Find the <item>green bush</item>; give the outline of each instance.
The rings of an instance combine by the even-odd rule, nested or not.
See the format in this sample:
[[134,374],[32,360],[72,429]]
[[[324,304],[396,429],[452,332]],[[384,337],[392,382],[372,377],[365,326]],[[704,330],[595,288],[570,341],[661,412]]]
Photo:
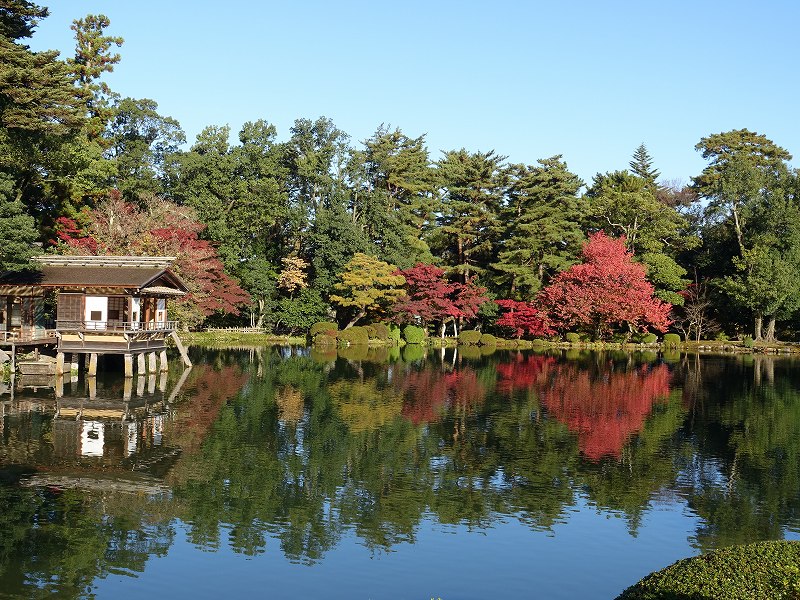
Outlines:
[[420,344],[424,342],[425,335],[425,331],[420,327],[412,325],[407,325],[403,330],[403,336],[407,344]]
[[376,339],[376,334],[373,325],[364,325],[363,327],[367,334],[369,340],[370,339]]
[[729,341],[729,336],[723,332],[719,332],[715,337],[716,342],[717,341]]
[[390,324],[388,327],[388,339],[392,340],[394,344],[399,346],[401,339],[401,331],[399,327],[395,324]]
[[402,354],[404,362],[412,362],[423,359],[425,356],[425,349],[423,345],[417,344],[409,344],[402,348]]
[[340,342],[340,345],[346,345],[341,343],[343,342],[349,343],[349,345],[364,345],[368,344],[369,337],[366,328],[358,326],[354,326],[338,332],[337,337]]
[[574,344],[578,343],[582,340],[580,334],[572,332],[570,332],[565,334],[565,338],[567,342]]
[[324,331],[320,332],[313,336],[312,341],[312,345],[317,346],[336,346],[337,342],[337,338],[336,336],[337,332],[333,331]]
[[390,332],[389,328],[386,324],[382,323],[373,323],[371,327],[373,334],[372,338],[385,342],[390,338]]
[[480,336],[479,343],[483,346],[491,346],[493,347],[497,345],[497,338],[491,334],[485,333]]
[[676,347],[680,345],[681,339],[679,334],[672,333],[668,333],[663,336],[663,340],[665,347]]
[[481,332],[472,330],[464,330],[459,333],[458,338],[458,343],[462,345],[475,345],[479,344],[482,336]]
[[772,541],[725,548],[711,553],[681,560],[666,568],[649,575],[623,592],[616,600],[676,600],[694,598],[717,598],[731,600],[762,598],[800,598],[800,541]]
[[309,335],[313,338],[319,333],[330,332],[334,332],[338,331],[338,324],[331,322],[317,322],[310,327]]
[[742,343],[745,348],[753,348],[754,346],[754,341],[752,337],[748,335],[743,338]]
[[655,344],[658,340],[657,334],[649,333],[644,335],[641,338],[641,343],[648,344]]

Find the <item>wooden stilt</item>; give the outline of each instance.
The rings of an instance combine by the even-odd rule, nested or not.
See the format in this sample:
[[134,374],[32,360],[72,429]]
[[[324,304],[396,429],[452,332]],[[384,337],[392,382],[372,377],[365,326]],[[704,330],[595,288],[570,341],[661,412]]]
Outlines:
[[148,355],[148,372],[151,374],[155,373],[157,369],[157,354],[154,352],[149,352]]
[[70,368],[70,372],[77,374],[79,370],[79,360],[80,355],[76,353],[72,353],[71,356]]
[[176,331],[172,331],[170,335],[174,342],[175,342],[176,346],[180,353],[184,363],[186,367],[191,367],[192,365],[187,352],[180,339]]
[[124,380],[123,395],[123,399],[126,401],[130,400],[132,396],[133,378],[131,377],[126,377]]
[[137,356],[137,374],[142,375],[146,372],[146,368],[145,357],[143,353],[139,353]]
[[90,356],[88,371],[88,375],[91,377],[95,377],[97,373],[98,357],[98,353],[91,353]]
[[89,396],[90,399],[95,399],[97,392],[97,381],[95,376],[91,376],[88,378]]
[[124,354],[124,362],[125,378],[129,378],[133,376],[133,358],[132,354]]
[[162,350],[160,353],[160,372],[164,373],[168,371],[168,365],[167,354],[166,350]]
[[57,352],[56,359],[56,364],[55,371],[57,376],[63,376],[65,369],[64,370],[65,364],[65,356],[63,352]]

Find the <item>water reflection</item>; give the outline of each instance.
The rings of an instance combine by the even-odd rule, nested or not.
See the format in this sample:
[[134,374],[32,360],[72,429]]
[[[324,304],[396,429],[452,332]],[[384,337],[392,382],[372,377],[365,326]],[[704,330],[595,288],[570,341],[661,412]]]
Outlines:
[[654,504],[683,504],[700,523],[689,542],[703,549],[757,539],[777,538],[797,529],[800,500],[800,379],[792,359],[679,356],[667,362],[657,355],[597,354],[465,353],[451,349],[420,355],[367,351],[339,353],[262,348],[236,352],[195,350],[193,371],[170,373],[169,381],[127,389],[123,380],[98,380],[93,393],[83,381],[49,397],[40,391],[3,400],[0,428],[0,576],[0,589],[28,598],[37,587],[76,597],[90,593],[94,581],[111,573],[140,573],[150,558],[167,553],[179,528],[197,548],[213,551],[224,545],[245,556],[262,555],[276,544],[284,558],[309,565],[319,561],[353,536],[377,553],[415,542],[422,522],[458,524],[479,532],[501,520],[513,519],[526,530],[551,532],[581,505],[622,517],[633,537],[643,528]]

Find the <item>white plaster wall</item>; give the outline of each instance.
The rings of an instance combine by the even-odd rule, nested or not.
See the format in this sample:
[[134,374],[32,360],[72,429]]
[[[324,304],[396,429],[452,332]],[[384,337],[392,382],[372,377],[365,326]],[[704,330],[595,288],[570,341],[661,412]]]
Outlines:
[[[87,328],[100,329],[105,329],[107,320],[108,298],[106,297],[88,296],[85,299],[85,321],[87,321]],[[102,317],[98,320],[92,320],[90,314],[95,311],[99,311]]]

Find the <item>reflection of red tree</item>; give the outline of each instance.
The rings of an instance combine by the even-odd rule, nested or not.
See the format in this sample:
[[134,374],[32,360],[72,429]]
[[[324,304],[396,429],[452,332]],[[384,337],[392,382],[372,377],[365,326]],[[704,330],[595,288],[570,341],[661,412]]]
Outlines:
[[403,416],[416,424],[438,421],[447,410],[454,408],[463,408],[480,404],[484,401],[487,389],[479,382],[475,370],[463,367],[456,371],[443,373],[430,370],[408,372],[400,384],[405,397],[402,412]]
[[496,368],[499,377],[496,389],[498,393],[510,394],[516,391],[523,391],[529,389],[535,384],[540,383],[541,378],[547,373],[547,368],[555,362],[554,357],[530,354],[524,355],[520,353],[515,356],[514,362],[498,364]]
[[199,376],[192,382],[188,382],[182,393],[184,400],[178,404],[176,417],[171,426],[173,439],[182,449],[184,453],[191,453],[199,449],[209,430],[216,420],[223,405],[241,391],[248,378],[239,366],[225,366],[218,370],[208,367],[199,367]]
[[605,456],[619,457],[622,449],[630,436],[641,430],[654,402],[661,400],[669,394],[669,371],[666,365],[651,367],[645,366],[629,372],[608,372],[600,378],[592,378],[590,373],[573,365],[561,365],[555,371],[548,383],[540,388],[540,399],[550,414],[567,425],[569,429],[577,434],[580,450],[588,459],[597,460]]

